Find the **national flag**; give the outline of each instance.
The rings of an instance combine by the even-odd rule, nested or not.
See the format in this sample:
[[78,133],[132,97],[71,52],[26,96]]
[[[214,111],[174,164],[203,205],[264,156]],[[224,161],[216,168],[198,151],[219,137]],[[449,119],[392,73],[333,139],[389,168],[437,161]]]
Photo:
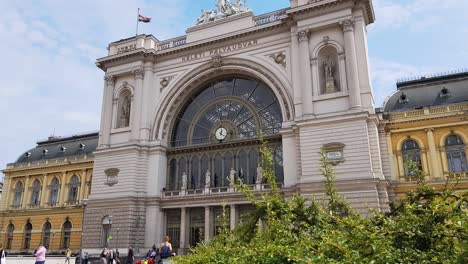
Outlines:
[[151,18],[140,15],[138,15],[138,21],[140,22],[147,23],[151,22]]

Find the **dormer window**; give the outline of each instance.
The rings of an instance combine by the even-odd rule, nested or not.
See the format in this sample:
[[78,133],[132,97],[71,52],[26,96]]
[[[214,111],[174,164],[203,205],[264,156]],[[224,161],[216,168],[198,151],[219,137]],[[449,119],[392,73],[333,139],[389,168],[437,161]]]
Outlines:
[[399,103],[404,104],[409,102],[408,96],[404,93],[403,92],[400,96],[399,101]]
[[450,89],[449,91],[445,86],[440,92],[439,94],[440,98],[447,98],[451,97]]
[[47,149],[43,149],[42,153],[44,154],[42,155],[47,155],[48,151]]
[[27,158],[29,158],[31,155],[31,153],[29,152],[27,152],[23,155]]
[[82,143],[81,142],[79,146],[80,148],[81,149],[83,150],[84,149],[86,145]]
[[60,150],[61,152],[65,152],[66,151],[66,147],[62,146],[61,145]]

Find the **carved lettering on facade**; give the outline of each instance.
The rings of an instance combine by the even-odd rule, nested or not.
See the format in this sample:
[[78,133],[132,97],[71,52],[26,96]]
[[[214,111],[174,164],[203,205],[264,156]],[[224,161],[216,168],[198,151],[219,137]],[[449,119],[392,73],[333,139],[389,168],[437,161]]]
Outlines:
[[131,44],[133,45],[130,45],[118,48],[117,50],[117,54],[120,54],[136,50],[136,44]]
[[252,40],[250,41],[242,42],[230,45],[225,46],[220,48],[217,48],[206,51],[196,53],[188,55],[189,56],[182,57],[182,62],[189,62],[195,60],[201,59],[207,57],[211,57],[215,55],[219,55],[247,48],[258,45],[258,40]]

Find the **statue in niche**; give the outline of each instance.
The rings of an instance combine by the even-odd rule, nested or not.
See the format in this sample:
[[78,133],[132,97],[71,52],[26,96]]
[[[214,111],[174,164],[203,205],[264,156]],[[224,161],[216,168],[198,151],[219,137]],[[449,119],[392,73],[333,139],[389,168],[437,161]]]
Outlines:
[[256,180],[256,184],[261,184],[263,180],[263,168],[259,165],[258,164],[257,171]]
[[323,66],[324,73],[325,77],[325,93],[329,93],[336,92],[336,88],[334,75],[335,67],[334,62],[331,56],[329,54],[324,61],[322,66]]
[[187,174],[184,172],[182,176],[182,185],[181,189],[184,190],[188,189],[187,188]]
[[205,175],[205,187],[207,188],[211,187],[211,174],[209,170],[208,169]]
[[131,102],[129,97],[127,94],[124,99],[122,105],[120,119],[120,128],[127,127],[129,127],[130,117],[131,106]]
[[235,184],[235,180],[236,170],[235,172],[234,168],[231,168],[230,172],[229,179],[231,183],[231,184]]

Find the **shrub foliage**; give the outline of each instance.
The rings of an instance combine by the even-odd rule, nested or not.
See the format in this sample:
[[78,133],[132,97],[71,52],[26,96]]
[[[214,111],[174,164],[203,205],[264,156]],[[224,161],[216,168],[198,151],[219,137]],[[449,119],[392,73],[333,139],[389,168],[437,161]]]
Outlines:
[[234,230],[229,230],[226,214],[222,215],[223,226],[220,234],[207,243],[203,243],[192,249],[190,254],[172,259],[175,264],[239,263],[283,264],[288,263],[468,263],[468,218],[468,193],[455,193],[448,183],[443,191],[434,190],[426,185],[423,174],[414,163],[407,165],[419,179],[417,189],[390,206],[390,212],[385,213],[373,212],[370,217],[364,218],[357,214],[337,191],[334,185],[335,177],[333,167],[327,160],[325,155],[322,151],[320,170],[324,177],[325,198],[320,201],[306,199],[298,195],[286,198],[277,186],[274,173],[274,165],[271,152],[265,143],[261,146],[263,177],[271,187],[270,192],[258,195],[242,182],[232,183],[255,207],[247,222],[243,223]]

